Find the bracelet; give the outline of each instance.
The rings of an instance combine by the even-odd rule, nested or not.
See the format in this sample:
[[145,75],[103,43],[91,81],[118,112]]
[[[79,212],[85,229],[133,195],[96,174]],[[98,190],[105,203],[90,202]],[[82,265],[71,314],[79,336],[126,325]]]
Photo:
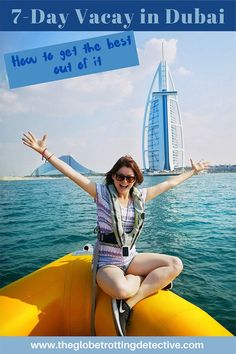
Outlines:
[[45,148],[42,153],[42,161],[44,159],[44,155],[47,149],[48,148]]
[[53,156],[55,155],[53,154],[52,154],[48,157],[47,161],[49,161],[49,159]]

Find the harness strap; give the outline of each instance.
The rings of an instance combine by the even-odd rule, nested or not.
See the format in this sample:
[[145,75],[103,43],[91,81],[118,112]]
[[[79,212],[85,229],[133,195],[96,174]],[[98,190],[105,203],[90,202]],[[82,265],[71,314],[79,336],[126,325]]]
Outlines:
[[96,278],[97,268],[99,257],[99,249],[96,247],[94,252],[93,261],[92,275],[91,294],[91,323],[90,330],[91,336],[95,336],[95,313],[96,303],[97,287]]
[[[121,236],[119,232],[118,220],[117,215],[118,210],[116,210],[114,199],[112,195],[112,193],[110,189],[112,186],[108,185],[107,188],[109,195],[110,202],[112,207],[111,212],[111,216],[112,220],[113,230],[115,234],[117,241],[118,244],[121,248],[123,245],[123,244]],[[115,191],[115,187],[112,187],[114,188]]]
[[118,198],[117,192],[114,185],[110,184],[107,187],[111,209],[112,228],[116,238],[117,242],[120,247],[124,246],[133,247],[140,233],[143,226],[144,218],[145,215],[144,210],[144,202],[142,198],[139,190],[135,187],[133,187],[133,194],[134,210],[135,208],[134,215],[134,223],[133,230],[128,233],[124,230],[122,222],[122,217],[121,210]]

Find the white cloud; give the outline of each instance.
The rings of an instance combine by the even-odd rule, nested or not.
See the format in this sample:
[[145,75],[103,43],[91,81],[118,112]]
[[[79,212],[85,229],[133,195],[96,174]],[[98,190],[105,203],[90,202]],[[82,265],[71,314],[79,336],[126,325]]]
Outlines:
[[[113,106],[120,103],[121,101],[132,93],[133,89],[132,83],[129,78],[125,77],[114,71],[109,73],[104,73],[97,75],[93,75],[77,78],[44,84],[21,88],[13,91],[9,91],[3,87],[0,97],[0,106],[2,118],[9,116],[15,116],[24,113],[28,113],[53,117],[69,117],[72,115],[86,114],[90,115],[95,113],[105,107]],[[14,110],[11,109],[14,105]]]
[[164,53],[164,57],[168,64],[172,64],[174,61],[176,57],[177,51],[177,40],[175,39],[165,40],[163,39],[153,38],[146,42],[144,47],[138,49],[139,56],[140,62],[141,70],[143,74],[149,74],[156,70],[157,66],[157,62],[158,63],[161,61],[162,57],[162,44],[163,42]]
[[177,68],[174,73],[177,75],[182,76],[192,76],[194,73],[192,71],[185,68],[181,66],[182,67]]
[[1,88],[0,105],[1,119],[12,118],[24,114],[29,114],[33,118],[46,116],[52,118],[78,116],[90,116],[95,115],[105,109],[109,109],[112,111],[113,107],[120,105],[128,98],[137,94],[149,74],[154,74],[158,63],[161,59],[162,42],[164,43],[165,53],[165,57],[169,64],[173,62],[176,56],[177,46],[177,40],[173,39],[167,41],[161,39],[153,38],[145,43],[144,47],[139,49],[140,66],[102,73],[94,75],[90,75],[81,77],[25,87],[9,91],[6,86]]
[[[16,92],[7,90],[6,88],[1,88],[0,91],[0,117],[2,121],[4,117],[9,115],[14,116],[14,115],[24,113],[25,111],[24,105],[19,98],[18,94]],[[14,111],[13,109],[14,106]]]
[[182,112],[183,125],[185,141],[185,151],[186,161],[190,157],[196,160],[204,159],[210,161],[210,164],[227,163],[232,162],[232,154],[233,148],[232,143],[236,134],[235,129],[232,125],[227,126],[221,118],[221,114],[217,111],[213,112],[203,108],[201,113],[197,114],[190,112]]

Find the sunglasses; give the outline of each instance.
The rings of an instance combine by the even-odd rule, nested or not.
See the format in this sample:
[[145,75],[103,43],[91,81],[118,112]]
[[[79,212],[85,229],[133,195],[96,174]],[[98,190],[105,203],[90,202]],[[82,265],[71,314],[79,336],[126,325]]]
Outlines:
[[136,177],[134,176],[124,176],[126,175],[116,173],[116,177],[117,181],[124,181],[126,178],[126,180],[128,183],[132,183],[136,181]]

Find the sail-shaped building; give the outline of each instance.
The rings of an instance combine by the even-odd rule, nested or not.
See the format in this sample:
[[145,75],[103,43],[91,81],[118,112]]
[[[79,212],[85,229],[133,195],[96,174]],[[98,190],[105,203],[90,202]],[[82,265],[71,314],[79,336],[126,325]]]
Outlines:
[[184,145],[183,130],[179,106],[177,97],[177,93],[169,68],[165,59],[164,60],[163,44],[162,47],[162,59],[154,76],[148,96],[144,115],[143,134],[142,143],[144,172],[149,172],[172,171],[184,168]]

